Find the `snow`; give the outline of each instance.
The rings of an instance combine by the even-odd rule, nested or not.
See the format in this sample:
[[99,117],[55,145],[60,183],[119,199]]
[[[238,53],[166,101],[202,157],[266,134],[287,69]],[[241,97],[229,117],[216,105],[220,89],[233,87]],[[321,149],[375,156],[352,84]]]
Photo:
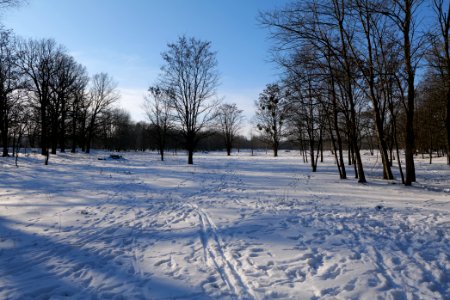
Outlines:
[[243,152],[227,158],[223,153],[196,154],[194,166],[186,165],[186,156],[168,155],[165,162],[160,162],[157,153],[123,153],[123,160],[97,160],[109,154],[101,152],[93,154],[60,154],[50,157],[50,166],[44,166],[42,157],[37,154],[21,155],[17,169],[12,158],[2,158],[0,165],[0,299],[339,299],[450,299],[450,169],[442,158],[431,165],[417,157],[417,184],[407,189],[397,181],[380,180],[380,158],[364,154],[369,183],[361,186],[354,179],[340,180],[330,154],[314,174],[297,153],[282,153],[277,159],[259,152],[256,157]]

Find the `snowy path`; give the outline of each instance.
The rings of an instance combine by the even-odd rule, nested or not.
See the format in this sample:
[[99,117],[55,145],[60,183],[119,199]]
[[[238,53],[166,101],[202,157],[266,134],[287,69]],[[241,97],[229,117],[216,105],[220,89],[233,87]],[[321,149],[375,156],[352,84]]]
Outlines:
[[424,164],[415,187],[407,189],[398,184],[390,184],[371,178],[369,185],[359,185],[353,180],[339,181],[331,161],[319,167],[319,172],[314,174],[297,157],[285,155],[279,158],[243,156],[228,158],[220,154],[199,155],[194,166],[184,165],[184,157],[168,157],[168,162],[160,163],[155,155],[128,153],[126,161],[98,161],[95,156],[66,154],[54,157],[50,167],[43,167],[38,155],[22,159],[22,166],[16,169],[9,160],[2,160],[0,191],[0,299],[57,299],[67,297],[77,299],[107,299],[123,297],[133,299],[375,299],[450,299],[450,191],[450,170],[441,169],[436,173]]

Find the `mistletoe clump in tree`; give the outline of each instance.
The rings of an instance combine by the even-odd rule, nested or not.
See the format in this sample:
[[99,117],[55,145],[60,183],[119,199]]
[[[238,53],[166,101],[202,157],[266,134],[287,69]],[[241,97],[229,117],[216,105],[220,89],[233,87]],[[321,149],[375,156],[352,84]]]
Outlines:
[[259,99],[256,104],[257,108],[256,115],[257,127],[262,133],[264,140],[271,145],[275,157],[278,157],[278,149],[282,138],[284,134],[284,128],[285,130],[284,122],[287,116],[287,101],[283,91],[278,84],[269,84],[263,92],[259,95]]

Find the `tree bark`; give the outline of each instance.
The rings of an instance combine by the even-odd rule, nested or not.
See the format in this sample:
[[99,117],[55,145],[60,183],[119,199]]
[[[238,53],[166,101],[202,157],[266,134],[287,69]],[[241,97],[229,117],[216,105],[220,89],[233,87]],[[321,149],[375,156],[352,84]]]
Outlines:
[[446,119],[447,137],[447,164],[450,165],[450,85],[447,90],[447,108],[446,106],[447,114]]
[[8,150],[9,152],[8,143],[8,124],[7,120],[2,120],[2,129],[1,131],[3,148],[3,152],[2,156],[4,157],[8,157],[9,155]]

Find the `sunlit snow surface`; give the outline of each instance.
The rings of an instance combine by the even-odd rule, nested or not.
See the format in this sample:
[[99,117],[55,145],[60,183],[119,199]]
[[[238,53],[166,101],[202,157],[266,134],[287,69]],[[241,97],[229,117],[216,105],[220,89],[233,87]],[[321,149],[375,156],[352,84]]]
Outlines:
[[255,157],[243,152],[227,158],[223,153],[195,154],[193,166],[188,166],[184,155],[167,154],[165,162],[160,162],[156,153],[122,153],[124,160],[97,160],[110,153],[101,152],[92,154],[59,154],[50,158],[50,166],[44,166],[42,157],[36,153],[19,159],[19,168],[14,167],[14,158],[0,159],[0,299],[9,299],[234,299],[450,299],[450,169],[442,158],[431,165],[417,157],[417,184],[407,189],[396,181],[387,182],[380,179],[380,157],[363,154],[369,183],[365,185],[358,184],[353,178],[352,167],[348,166],[349,180],[339,180],[331,155],[319,167],[317,173],[311,173],[309,165],[304,163],[298,153],[281,153],[281,157],[273,158],[261,152]]

